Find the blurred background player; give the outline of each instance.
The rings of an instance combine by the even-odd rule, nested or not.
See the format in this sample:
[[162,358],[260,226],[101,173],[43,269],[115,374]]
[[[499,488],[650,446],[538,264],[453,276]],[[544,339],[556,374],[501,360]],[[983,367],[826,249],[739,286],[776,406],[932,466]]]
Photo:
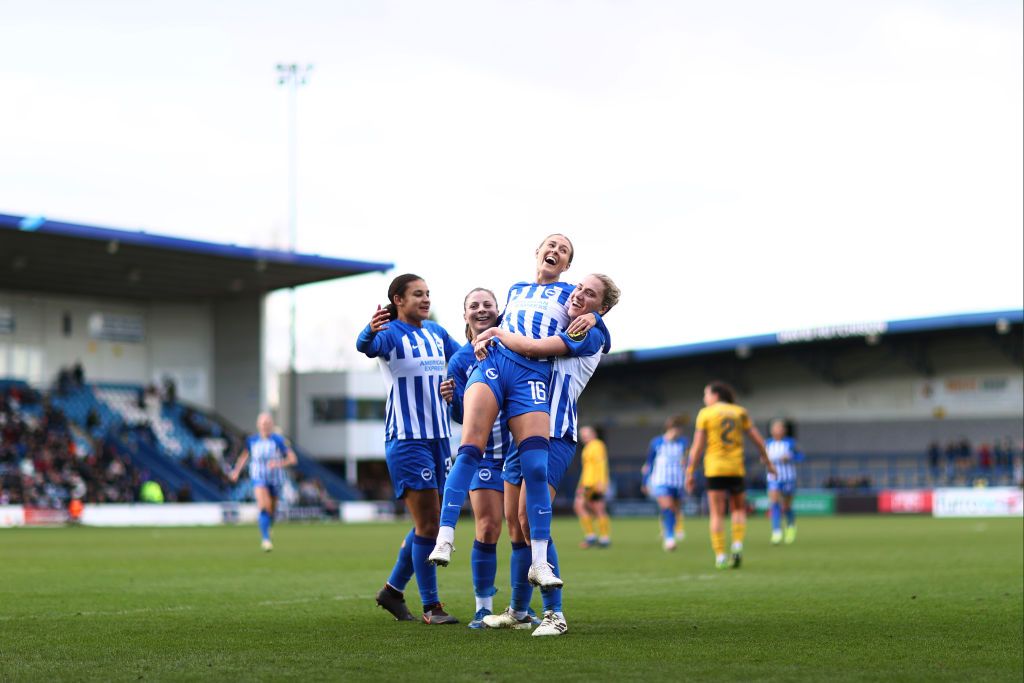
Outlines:
[[671,551],[675,549],[677,538],[682,541],[685,536],[681,504],[685,480],[684,472],[688,442],[683,433],[686,422],[685,416],[672,416],[666,420],[664,433],[651,441],[646,462],[642,469],[645,491],[657,500],[660,512],[664,550]]
[[[715,381],[705,387],[703,399],[706,407],[698,413],[685,483],[686,489],[692,493],[694,486],[694,471],[707,450],[704,471],[707,482],[711,540],[717,568],[740,567],[746,526],[745,473],[743,454],[744,436],[749,437],[758,450],[761,461],[771,474],[776,474],[774,467],[768,457],[763,439],[744,408],[735,404],[734,390],[723,382]],[[732,559],[726,554],[723,523],[727,506],[731,508]]]
[[[475,538],[471,556],[471,566],[476,606],[474,617],[468,626],[475,629],[485,628],[483,617],[493,614],[493,596],[496,592],[497,550],[503,519],[503,481],[501,475],[505,459],[514,447],[511,434],[500,411],[480,461],[465,461],[477,471],[469,483],[468,489],[475,520]],[[477,335],[496,324],[498,316],[496,296],[489,289],[477,288],[470,291],[464,299],[464,317],[468,342],[453,355],[448,364],[448,379],[442,386],[442,396],[451,403],[451,419],[461,424],[463,419],[463,400],[469,376],[477,363],[472,342]],[[441,526],[455,527],[467,492],[457,488],[458,477],[449,476],[445,486],[440,519]],[[450,542],[441,554],[431,553],[427,560],[441,566],[447,566],[454,546]]]
[[[795,440],[787,435],[787,426],[785,420],[777,419],[771,422],[769,430],[771,437],[766,444],[767,455],[775,468],[777,474],[767,473],[767,486],[770,503],[770,514],[772,530],[771,542],[776,545],[785,540],[786,544],[794,543],[796,536],[795,513],[793,507],[793,501],[796,485],[796,462],[803,461],[803,455],[797,449]],[[783,516],[785,520],[785,529],[783,532]]]
[[261,536],[261,546],[264,551],[270,551],[273,547],[270,536],[278,499],[285,483],[285,467],[297,464],[297,457],[283,436],[274,433],[274,423],[270,413],[261,413],[257,419],[257,434],[248,438],[244,449],[240,455],[230,475],[232,482],[237,482],[243,468],[248,461],[249,473],[258,509],[258,524]]
[[387,308],[378,307],[369,324],[359,335],[356,346],[358,351],[378,360],[387,389],[385,433],[385,456],[396,498],[404,501],[414,520],[414,529],[407,534],[390,577],[377,596],[377,603],[400,621],[413,620],[404,599],[404,588],[414,573],[423,606],[423,621],[429,625],[458,623],[457,619],[445,612],[438,598],[436,567],[426,561],[439,527],[440,505],[439,488],[444,485],[445,463],[450,455],[450,425],[446,404],[440,394],[440,386],[445,380],[447,361],[460,348],[444,328],[430,320],[430,293],[425,281],[412,273],[395,277],[389,287]]
[[[610,544],[610,520],[607,513],[606,501],[609,479],[607,448],[594,427],[585,426],[580,429],[580,441],[584,444],[581,455],[582,469],[574,503],[574,509],[579,519],[584,535],[581,547],[587,548],[595,546],[606,549]],[[595,519],[597,523],[597,535],[594,531]]]

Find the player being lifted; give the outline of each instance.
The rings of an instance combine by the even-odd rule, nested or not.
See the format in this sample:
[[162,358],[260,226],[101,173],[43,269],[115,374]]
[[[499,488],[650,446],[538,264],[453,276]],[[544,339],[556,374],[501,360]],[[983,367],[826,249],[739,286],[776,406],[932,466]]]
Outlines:
[[[472,372],[465,392],[461,443],[455,463],[449,474],[452,483],[450,492],[465,491],[476,472],[499,411],[505,414],[522,462],[531,528],[537,533],[531,546],[530,582],[545,589],[561,587],[562,581],[552,571],[547,561],[547,545],[550,538],[551,500],[547,485],[547,466],[549,451],[549,426],[548,399],[551,365],[548,358],[528,358],[499,344]],[[567,303],[575,287],[558,279],[569,268],[574,254],[572,244],[563,234],[551,234],[535,250],[535,281],[517,283],[510,288],[500,324],[503,329],[537,339],[549,338],[564,330],[570,332],[585,331],[596,319],[585,321],[578,319],[568,327]],[[450,560],[454,539],[454,526],[441,525],[429,561],[443,566]],[[461,506],[463,501],[451,499],[451,503]]]
[[[736,404],[734,390],[724,382],[715,381],[705,387],[703,399],[706,407],[698,413],[685,483],[687,490],[692,493],[694,489],[694,470],[706,453],[704,472],[707,482],[711,540],[717,568],[740,567],[746,526],[745,471],[743,455],[744,437],[749,437],[758,450],[761,461],[770,474],[776,474],[775,469],[768,457],[763,439],[744,408]],[[731,508],[732,562],[725,550],[724,518],[727,507]]]
[[[560,334],[539,340],[496,328],[481,334],[475,346],[483,353],[490,337],[498,338],[504,346],[528,357],[554,357],[551,379],[549,426],[550,452],[547,469],[548,493],[552,499],[575,454],[578,429],[578,403],[580,395],[599,364],[601,356],[610,350],[610,335],[601,320],[590,332]],[[512,552],[512,601],[504,613],[483,617],[488,628],[530,628],[527,610],[532,592],[528,575],[531,548],[527,546],[531,527],[527,510],[529,491],[522,495],[523,474],[521,460],[515,452],[508,459],[502,476],[505,481],[505,509],[511,537],[522,541]],[[589,313],[606,314],[619,300],[620,290],[607,275],[591,274],[583,278],[569,299],[568,313],[571,321]],[[534,630],[533,636],[558,636],[569,630],[562,609],[562,588],[542,588],[544,612],[542,623]],[[546,563],[556,577],[562,575],[553,541],[546,545]]]

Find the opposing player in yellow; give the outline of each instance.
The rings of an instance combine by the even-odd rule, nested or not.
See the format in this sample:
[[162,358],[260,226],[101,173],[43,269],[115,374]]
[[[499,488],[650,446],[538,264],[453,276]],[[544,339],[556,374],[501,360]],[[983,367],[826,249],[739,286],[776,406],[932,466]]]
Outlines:
[[[711,540],[716,559],[716,568],[740,567],[746,523],[746,506],[744,481],[745,471],[743,455],[744,436],[749,437],[758,450],[761,461],[772,475],[777,473],[769,458],[763,438],[751,421],[746,410],[735,403],[734,389],[723,382],[715,381],[705,387],[703,399],[706,407],[698,413],[685,483],[686,489],[692,493],[694,489],[694,471],[706,452],[704,471],[707,482]],[[726,554],[723,524],[727,503],[731,509],[732,559]]]
[[[581,455],[582,469],[574,503],[574,509],[579,519],[584,532],[584,540],[581,546],[585,548],[594,547],[607,548],[610,544],[610,522],[606,507],[606,498],[609,480],[607,448],[593,426],[585,426],[580,429],[580,441],[584,444]],[[595,517],[598,525],[598,533],[594,534],[593,523]]]

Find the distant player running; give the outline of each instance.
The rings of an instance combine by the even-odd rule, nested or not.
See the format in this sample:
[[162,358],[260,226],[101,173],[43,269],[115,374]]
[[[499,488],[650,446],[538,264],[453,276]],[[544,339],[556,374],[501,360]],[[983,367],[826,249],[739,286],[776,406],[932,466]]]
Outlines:
[[297,465],[297,456],[282,435],[273,433],[275,425],[270,413],[261,413],[257,419],[257,434],[248,438],[244,449],[237,460],[230,476],[232,482],[237,482],[243,468],[249,463],[249,475],[259,511],[258,524],[261,536],[261,548],[267,552],[272,550],[271,532],[278,499],[285,483],[285,467]]
[[[574,502],[574,508],[584,533],[583,548],[597,547],[606,548],[610,546],[610,521],[607,511],[606,497],[608,492],[609,474],[607,448],[594,427],[586,426],[580,429],[580,441],[584,444],[581,454],[582,469]],[[598,530],[595,535],[594,524],[596,519]]]
[[[794,439],[787,436],[786,423],[782,420],[773,420],[770,426],[771,437],[766,444],[767,453],[777,472],[774,476],[771,472],[767,476],[767,485],[770,502],[770,510],[772,531],[771,536],[772,544],[777,545],[784,540],[786,544],[794,543],[796,536],[795,513],[792,505],[796,487],[796,463],[802,461],[804,457],[798,450]],[[783,530],[783,515],[785,519],[785,530]]]
[[[744,435],[750,438],[758,450],[761,461],[772,475],[777,473],[768,456],[763,439],[744,408],[735,404],[734,390],[723,382],[715,381],[705,387],[703,399],[706,407],[698,413],[689,464],[686,471],[686,489],[692,493],[694,489],[694,471],[707,450],[704,472],[707,482],[711,540],[717,568],[740,567],[746,526],[745,471],[743,456]],[[731,508],[732,561],[725,552],[724,518],[727,506]]]
[[686,423],[684,416],[674,416],[666,420],[664,433],[651,441],[646,462],[642,469],[645,490],[656,499],[659,507],[662,527],[663,547],[667,552],[676,549],[677,536],[681,541],[684,537],[681,503],[685,480],[684,471],[688,442],[682,431]]

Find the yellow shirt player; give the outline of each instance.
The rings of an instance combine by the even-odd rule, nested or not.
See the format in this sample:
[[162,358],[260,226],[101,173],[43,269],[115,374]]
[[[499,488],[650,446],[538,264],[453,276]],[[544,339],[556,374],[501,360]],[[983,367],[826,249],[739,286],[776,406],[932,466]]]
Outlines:
[[[713,382],[704,389],[705,408],[698,413],[685,484],[688,491],[693,492],[695,468],[705,456],[704,471],[707,482],[711,537],[717,568],[740,567],[746,521],[746,507],[744,482],[745,470],[743,456],[745,436],[749,438],[758,449],[761,461],[770,473],[775,474],[774,467],[769,459],[763,438],[752,423],[746,410],[735,403],[734,390],[723,382]],[[732,554],[731,562],[725,551],[725,539],[723,523],[727,505],[731,508]]]
[[[607,448],[593,427],[585,426],[580,429],[580,441],[583,445],[581,456],[582,470],[574,504],[574,508],[583,529],[584,537],[581,547],[587,548],[594,547],[607,548],[610,544],[610,522],[607,512],[605,499],[609,481],[609,474]],[[594,533],[593,521],[595,517],[598,524],[598,534]]]

